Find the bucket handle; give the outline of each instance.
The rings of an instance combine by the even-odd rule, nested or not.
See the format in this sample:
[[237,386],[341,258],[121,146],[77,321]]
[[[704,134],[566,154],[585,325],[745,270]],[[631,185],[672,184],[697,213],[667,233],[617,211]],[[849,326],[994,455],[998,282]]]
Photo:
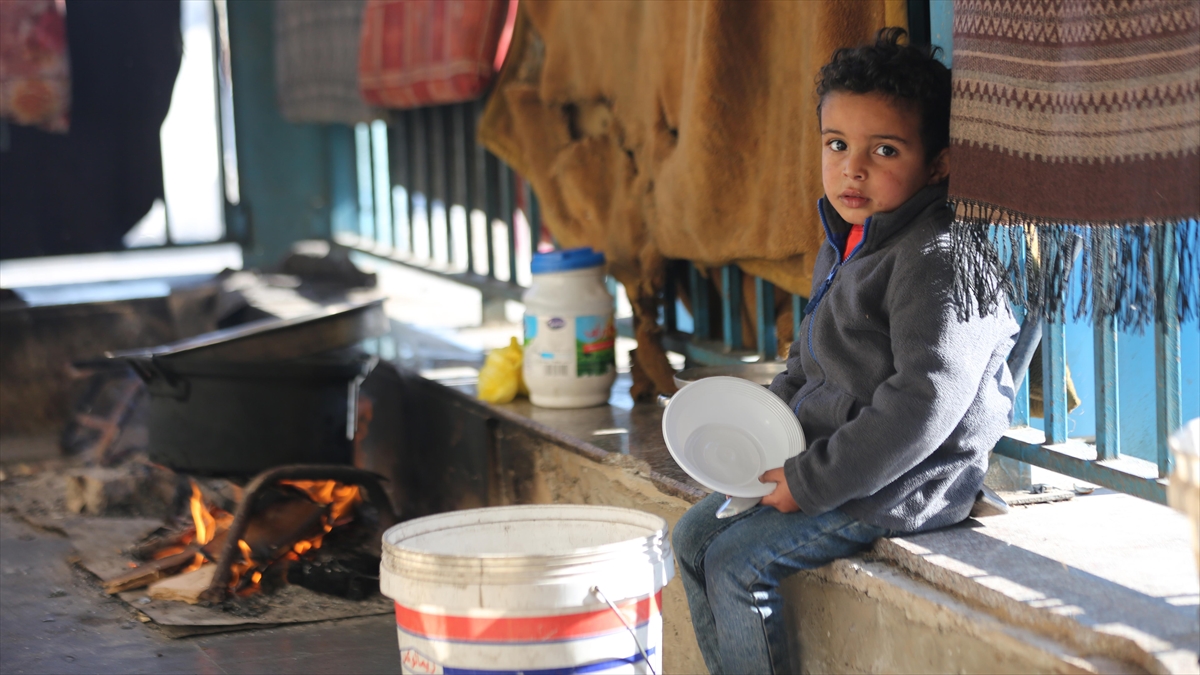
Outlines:
[[593,586],[589,591],[603,601],[618,618],[632,637],[652,675],[657,675],[657,674],[649,658],[649,655],[643,646],[632,626],[628,622],[624,616],[618,609],[597,586]]

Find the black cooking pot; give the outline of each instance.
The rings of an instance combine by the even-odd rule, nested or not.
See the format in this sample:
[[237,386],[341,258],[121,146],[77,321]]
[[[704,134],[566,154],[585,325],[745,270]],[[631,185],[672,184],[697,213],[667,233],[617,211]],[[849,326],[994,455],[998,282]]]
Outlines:
[[155,357],[125,357],[126,362],[146,381],[149,395],[149,459],[177,470],[210,475],[251,475],[282,464],[352,464],[353,442],[356,428],[358,387],[378,360],[365,354],[343,354],[267,363],[241,363],[193,361],[174,363]]
[[147,384],[149,395],[149,458],[176,470],[213,475],[249,475],[283,464],[352,463],[359,385],[378,360],[350,347],[366,339],[384,334],[389,324],[378,299],[328,306],[312,314],[285,320],[267,319],[148,349],[107,354],[110,363],[128,363]]

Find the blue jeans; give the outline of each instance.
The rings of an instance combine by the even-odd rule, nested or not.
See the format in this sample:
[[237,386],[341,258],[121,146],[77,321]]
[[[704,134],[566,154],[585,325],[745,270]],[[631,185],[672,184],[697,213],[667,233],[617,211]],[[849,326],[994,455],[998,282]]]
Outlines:
[[677,523],[672,540],[682,575],[696,636],[708,669],[713,674],[787,673],[790,668],[789,642],[779,585],[784,578],[799,571],[820,567],[838,558],[850,556],[870,546],[876,539],[893,534],[885,529],[858,521],[837,510],[813,517],[800,512],[783,514],[772,507],[757,506],[730,519],[716,519],[715,513],[725,496],[713,493],[692,507]]

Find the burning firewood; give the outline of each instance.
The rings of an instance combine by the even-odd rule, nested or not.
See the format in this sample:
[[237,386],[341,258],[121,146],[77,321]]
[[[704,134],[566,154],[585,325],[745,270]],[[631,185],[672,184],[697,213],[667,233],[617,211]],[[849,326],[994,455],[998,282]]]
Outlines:
[[148,597],[157,600],[166,600],[184,602],[188,604],[198,604],[201,594],[208,588],[216,568],[215,564],[205,564],[190,572],[169,577],[151,584],[148,590]]
[[[264,568],[253,556],[249,545],[243,537],[252,521],[257,497],[277,485],[286,485],[303,491],[316,503],[328,506],[328,512],[322,519],[323,533],[313,538],[300,540],[280,559],[293,561],[311,550],[320,548],[325,535],[351,517],[355,506],[363,500],[358,484],[365,487],[384,525],[394,522],[394,515],[376,474],[349,467],[318,465],[293,465],[270,470],[259,475],[246,487],[246,495],[230,527],[230,534],[222,548],[217,570],[212,583],[203,596],[208,602],[219,602],[225,599],[231,588],[237,590],[242,588],[240,581],[248,571],[251,575],[251,583],[256,584],[261,580]],[[233,562],[239,548],[242,554],[242,563]]]
[[[220,602],[229,593],[239,596],[260,592],[266,579],[285,584],[293,577],[300,585],[345,596],[365,596],[374,587],[372,571],[378,564],[378,556],[364,562],[362,551],[345,550],[346,560],[340,561],[337,555],[324,555],[318,560],[312,556],[330,540],[339,548],[358,541],[362,535],[342,527],[362,517],[363,496],[359,487],[334,480],[310,480],[309,475],[319,470],[360,480],[363,472],[342,467],[298,467],[288,475],[252,483],[235,516],[213,505],[194,480],[188,505],[191,527],[163,527],[132,548],[134,554],[150,561],[105,585],[113,593],[153,584],[152,596],[194,603],[198,601]],[[393,516],[378,484],[371,485],[372,505],[366,512],[372,533],[377,522],[371,514],[378,510],[381,523],[389,524]],[[197,590],[205,579],[209,580],[207,587]]]
[[192,543],[179,552],[146,563],[135,568],[124,574],[104,582],[104,591],[111,595],[144,587],[156,581],[176,573],[180,570],[193,563],[200,549],[199,544]]

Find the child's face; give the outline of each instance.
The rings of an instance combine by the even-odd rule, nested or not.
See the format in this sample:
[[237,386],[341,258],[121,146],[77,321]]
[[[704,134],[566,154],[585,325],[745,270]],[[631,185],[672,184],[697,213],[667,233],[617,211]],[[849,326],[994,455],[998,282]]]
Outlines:
[[948,174],[948,152],[944,151],[932,162],[927,163],[920,133],[920,113],[914,106],[897,105],[892,99],[876,93],[864,94],[833,92],[826,95],[821,106],[822,160],[823,185],[826,196],[845,221],[854,224],[861,224],[871,215],[896,209],[925,186],[941,182]]

